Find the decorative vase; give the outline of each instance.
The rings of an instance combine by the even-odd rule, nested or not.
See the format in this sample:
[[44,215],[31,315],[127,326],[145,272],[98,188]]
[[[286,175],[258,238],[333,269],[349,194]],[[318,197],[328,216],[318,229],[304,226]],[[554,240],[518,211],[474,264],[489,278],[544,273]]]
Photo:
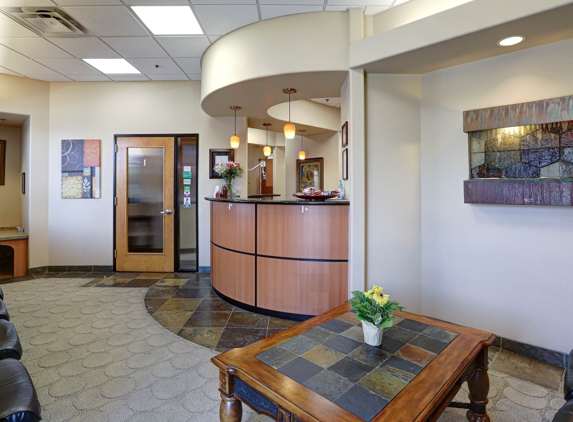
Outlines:
[[232,179],[230,179],[226,180],[227,195],[227,199],[232,199]]
[[364,337],[364,342],[369,345],[374,346],[378,346],[382,343],[384,328],[380,328],[371,323],[367,321],[361,321],[363,329]]

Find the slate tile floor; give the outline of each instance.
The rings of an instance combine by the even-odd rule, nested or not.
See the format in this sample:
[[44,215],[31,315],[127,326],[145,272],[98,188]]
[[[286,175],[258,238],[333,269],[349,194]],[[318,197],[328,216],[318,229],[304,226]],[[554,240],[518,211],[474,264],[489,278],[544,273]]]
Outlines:
[[[84,286],[113,287],[150,287],[145,297],[145,306],[152,317],[167,329],[188,340],[213,350],[222,352],[231,348],[245,346],[296,324],[294,321],[268,317],[248,312],[224,302],[212,292],[209,274],[184,273],[147,273],[50,272],[20,277],[0,279],[0,284],[4,284],[38,278],[81,278],[94,279]],[[494,347],[489,348],[490,369],[558,391],[562,390],[564,368]],[[354,358],[360,357],[360,361],[375,365],[392,353],[392,345],[388,342],[387,350],[379,350],[375,355],[359,348],[352,352]],[[328,367],[341,359],[340,352],[320,353],[316,350],[310,354],[305,354],[306,359],[324,368]],[[316,328],[305,334],[307,338],[321,344],[335,337],[334,331]],[[396,340],[395,346],[409,341],[409,333],[396,330],[385,335]],[[286,364],[296,354],[282,356]],[[361,336],[360,329],[354,335]],[[350,333],[345,334],[351,339]]]

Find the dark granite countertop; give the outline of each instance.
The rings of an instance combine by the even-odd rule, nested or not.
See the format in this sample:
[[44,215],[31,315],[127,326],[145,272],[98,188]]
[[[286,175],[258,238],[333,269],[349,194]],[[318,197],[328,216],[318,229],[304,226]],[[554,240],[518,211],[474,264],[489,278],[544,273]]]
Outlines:
[[341,200],[334,198],[323,201],[310,201],[297,199],[281,200],[270,200],[250,198],[248,199],[239,199],[239,198],[228,200],[230,199],[225,199],[209,197],[205,197],[204,199],[209,201],[218,202],[243,203],[268,204],[268,205],[279,204],[284,204],[299,205],[303,204],[314,205],[349,205],[350,201],[346,200]]

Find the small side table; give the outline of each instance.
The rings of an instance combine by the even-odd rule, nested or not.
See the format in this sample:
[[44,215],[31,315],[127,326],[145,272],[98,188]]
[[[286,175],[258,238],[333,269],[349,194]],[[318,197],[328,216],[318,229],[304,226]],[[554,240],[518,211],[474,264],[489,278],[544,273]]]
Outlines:
[[[0,245],[12,247],[14,252],[13,273],[13,277],[23,276],[28,274],[28,235],[24,232],[20,232],[16,229],[9,229],[7,230],[0,230]],[[0,278],[7,278],[12,276],[6,275],[4,276],[0,276]]]

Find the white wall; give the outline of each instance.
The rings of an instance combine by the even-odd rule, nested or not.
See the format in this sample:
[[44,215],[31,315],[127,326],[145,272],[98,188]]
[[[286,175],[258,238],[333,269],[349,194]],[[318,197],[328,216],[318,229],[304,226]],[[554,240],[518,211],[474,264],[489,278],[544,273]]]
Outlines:
[[366,78],[366,193],[366,225],[366,268],[367,286],[379,285],[395,300],[406,306],[411,312],[420,312],[422,308],[421,260],[420,183],[420,75],[386,75],[368,74]]
[[507,338],[568,353],[573,346],[570,321],[573,265],[571,250],[573,208],[569,207],[516,206],[494,205],[466,205],[463,201],[463,180],[467,178],[467,135],[462,132],[462,111],[570,95],[573,91],[573,39],[422,75],[422,244],[423,312],[431,316],[490,331]]
[[0,74],[0,111],[4,112],[31,116],[26,123],[23,129],[24,144],[29,140],[29,149],[24,145],[22,157],[23,169],[30,182],[24,199],[23,213],[28,212],[27,217],[21,220],[29,236],[29,267],[36,267],[48,265],[48,180],[46,176],[48,172],[49,102],[49,83],[32,79],[8,75]]
[[[113,249],[113,174],[114,160],[113,143],[115,134],[164,134],[199,133],[199,199],[198,204],[199,226],[199,266],[210,266],[209,230],[210,224],[209,202],[201,198],[212,195],[215,185],[221,184],[221,179],[209,179],[209,148],[229,148],[229,139],[234,130],[234,118],[212,118],[204,113],[200,107],[200,81],[189,82],[55,83],[50,84],[50,148],[49,195],[50,265],[111,265]],[[62,139],[87,139],[101,139],[102,177],[102,199],[78,200],[60,199],[60,147]],[[235,160],[245,164],[247,155],[246,118],[237,118],[237,133],[243,142],[235,152]],[[238,191],[243,195],[247,189],[245,172],[233,182]]]
[[[29,165],[29,158],[31,154],[30,148],[31,146],[31,117],[28,117],[21,128],[21,153],[20,172],[25,174],[25,194],[21,195],[21,224],[29,234],[30,210],[30,186],[31,188]],[[29,238],[29,247],[33,240],[33,238]],[[47,233],[47,226],[46,231]]]
[[5,162],[5,184],[0,186],[0,226],[8,226],[21,225],[21,142],[21,130],[17,127],[10,127],[0,126],[0,139],[6,141]]

